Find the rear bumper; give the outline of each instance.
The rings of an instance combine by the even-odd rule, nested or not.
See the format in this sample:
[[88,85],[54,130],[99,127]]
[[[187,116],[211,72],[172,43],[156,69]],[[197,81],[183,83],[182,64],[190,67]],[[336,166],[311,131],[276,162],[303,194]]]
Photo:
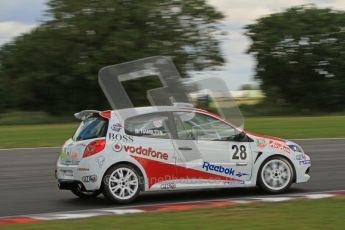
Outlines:
[[[77,187],[83,191],[92,191],[99,190],[101,185],[101,176],[96,172],[88,165],[68,165],[62,164],[58,162],[57,167],[55,171],[55,176],[57,180],[59,188],[61,189],[65,189],[70,190]],[[95,180],[90,180],[90,177],[98,178]],[[84,169],[87,168],[87,170],[81,170],[79,169]]]

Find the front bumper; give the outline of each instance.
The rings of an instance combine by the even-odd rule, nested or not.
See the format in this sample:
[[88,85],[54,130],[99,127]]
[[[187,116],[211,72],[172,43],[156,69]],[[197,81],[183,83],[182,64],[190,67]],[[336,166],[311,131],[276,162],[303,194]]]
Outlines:
[[295,162],[296,174],[296,183],[302,183],[306,182],[310,180],[310,175],[309,175],[311,168],[311,161],[309,156],[305,154],[304,155],[304,159],[300,160],[298,160]]

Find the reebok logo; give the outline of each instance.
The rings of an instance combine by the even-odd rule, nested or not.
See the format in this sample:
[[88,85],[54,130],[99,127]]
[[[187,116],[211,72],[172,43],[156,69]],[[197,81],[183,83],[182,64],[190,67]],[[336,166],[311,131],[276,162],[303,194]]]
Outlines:
[[204,162],[202,168],[206,170],[207,171],[213,171],[223,173],[229,175],[234,175],[235,171],[234,169],[230,168],[224,168],[223,166],[219,165],[210,164],[209,162]]

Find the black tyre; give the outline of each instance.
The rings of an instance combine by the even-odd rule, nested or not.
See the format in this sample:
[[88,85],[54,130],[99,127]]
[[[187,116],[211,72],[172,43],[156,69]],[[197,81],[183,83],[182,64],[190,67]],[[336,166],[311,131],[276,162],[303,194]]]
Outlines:
[[100,190],[96,191],[88,192],[84,191],[83,192],[79,186],[78,187],[70,191],[72,192],[72,193],[80,198],[84,199],[93,198],[97,197],[101,192]]
[[282,157],[278,156],[273,156],[264,161],[259,170],[258,175],[258,184],[262,190],[268,193],[273,194],[283,193],[289,189],[293,181],[294,177],[294,171],[293,167],[289,161]]
[[137,169],[130,165],[123,164],[119,164],[112,167],[108,170],[104,178],[103,182],[104,184],[103,189],[103,193],[106,198],[115,203],[129,203],[133,201],[139,194],[141,190],[142,186],[142,178],[140,174]]

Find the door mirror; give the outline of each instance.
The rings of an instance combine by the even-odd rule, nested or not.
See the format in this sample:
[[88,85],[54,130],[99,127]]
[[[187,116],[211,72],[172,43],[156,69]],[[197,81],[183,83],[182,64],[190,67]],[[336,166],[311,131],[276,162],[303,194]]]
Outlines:
[[234,137],[235,142],[236,141],[243,141],[247,139],[247,136],[245,132],[243,131],[239,133]]

